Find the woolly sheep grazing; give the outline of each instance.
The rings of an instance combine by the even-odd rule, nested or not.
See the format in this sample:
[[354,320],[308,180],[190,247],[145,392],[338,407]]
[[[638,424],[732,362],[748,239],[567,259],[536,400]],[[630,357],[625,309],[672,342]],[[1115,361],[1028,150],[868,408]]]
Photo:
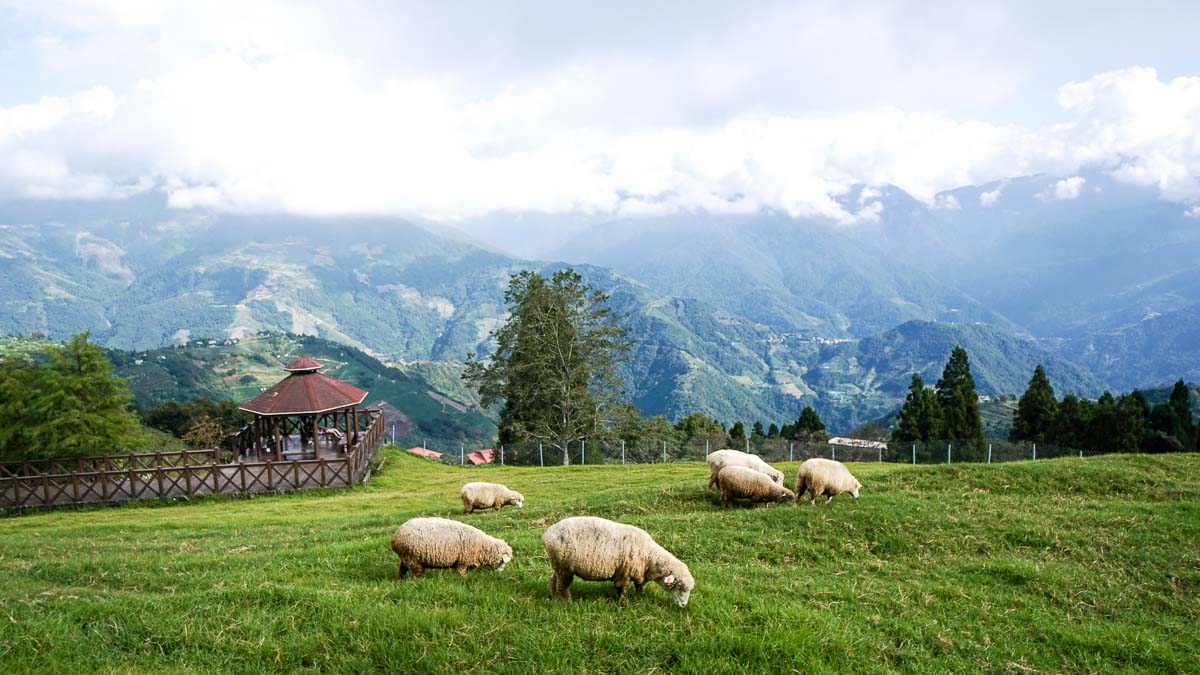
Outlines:
[[453,568],[464,578],[468,570],[480,567],[492,567],[501,572],[514,555],[512,549],[505,541],[490,536],[478,529],[462,523],[442,518],[413,518],[401,525],[392,536],[391,548],[399,556],[399,567],[395,578],[402,579],[409,570],[418,578],[422,577],[424,568]]
[[506,505],[513,505],[519,508],[523,508],[523,495],[501,484],[482,482],[473,482],[465,485],[460,489],[460,494],[463,504],[463,514],[470,514],[475,509],[484,509],[493,508],[497,510]]
[[656,542],[643,529],[595,517],[569,517],[558,522],[547,529],[542,538],[553,569],[550,585],[551,595],[570,600],[569,588],[575,575],[590,581],[614,581],[618,598],[623,597],[628,584],[632,582],[639,592],[647,580],[659,583],[681,607],[686,606],[695,584],[688,567]]
[[784,482],[783,473],[772,467],[760,458],[754,455],[731,449],[721,449],[707,455],[706,460],[710,467],[710,479],[706,487],[710,488],[717,484],[717,477],[721,469],[727,466],[742,466],[766,475],[776,484],[782,486]]
[[772,501],[774,502],[795,501],[795,495],[791,490],[776,484],[767,476],[757,471],[740,466],[726,466],[718,473],[718,486],[721,492],[720,504],[724,507],[730,506],[735,498],[749,499],[752,503]]
[[810,505],[815,505],[815,499],[823,494],[827,495],[826,504],[835,496],[847,492],[857,499],[862,485],[846,468],[841,462],[820,458],[814,458],[805,461],[798,470],[795,492],[797,500],[807,489]]

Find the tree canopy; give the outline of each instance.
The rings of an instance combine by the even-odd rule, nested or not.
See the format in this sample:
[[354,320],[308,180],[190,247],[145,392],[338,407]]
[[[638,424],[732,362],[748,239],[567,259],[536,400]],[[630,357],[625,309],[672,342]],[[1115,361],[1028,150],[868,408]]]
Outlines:
[[112,375],[112,365],[99,347],[89,342],[89,333],[83,333],[72,338],[63,345],[48,347],[45,362],[22,359],[9,359],[0,365],[0,459],[13,460],[63,456],[81,456],[111,454],[126,451],[139,437],[141,426],[130,407],[132,399],[126,381]]
[[957,440],[967,440],[984,439],[982,421],[978,406],[978,399],[967,353],[963,347],[956,345],[936,385],[938,402],[942,421],[942,433],[946,439]]
[[1058,406],[1053,389],[1042,365],[1038,363],[1032,376],[1027,389],[1018,402],[1018,408],[1014,417],[1010,440],[1021,441],[1046,442],[1050,437],[1058,411]]
[[607,295],[590,287],[575,270],[566,267],[547,279],[536,271],[524,271],[511,276],[505,298],[510,313],[506,322],[491,333],[496,346],[489,359],[479,360],[470,353],[463,379],[477,388],[484,406],[500,404],[500,443],[539,442],[564,450],[586,438],[603,435],[612,416],[624,411],[624,390],[618,367],[627,359],[630,347],[627,330],[619,324],[624,317],[613,312]]

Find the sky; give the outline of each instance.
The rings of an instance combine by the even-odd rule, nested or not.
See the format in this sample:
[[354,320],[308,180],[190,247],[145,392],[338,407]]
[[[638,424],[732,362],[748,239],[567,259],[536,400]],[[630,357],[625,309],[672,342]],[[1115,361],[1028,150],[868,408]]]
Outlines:
[[680,212],[753,213],[765,208],[846,223],[879,218],[880,202],[837,199],[855,187],[893,184],[934,206],[943,190],[1039,172],[1062,178],[1055,195],[1078,194],[1080,171],[1103,170],[1119,180],[1154,187],[1161,197],[1200,217],[1200,49],[1196,49],[1198,2],[604,2],[174,2],[77,0],[0,2],[0,199],[114,199],[149,191],[163,192],[173,206],[256,212],[400,214],[453,223],[498,213],[635,218]]

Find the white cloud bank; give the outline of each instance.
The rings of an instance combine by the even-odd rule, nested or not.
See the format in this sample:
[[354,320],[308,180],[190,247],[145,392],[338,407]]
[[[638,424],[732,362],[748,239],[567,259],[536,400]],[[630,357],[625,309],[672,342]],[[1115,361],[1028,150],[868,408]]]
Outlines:
[[[1037,172],[1069,176],[1084,168],[1104,168],[1120,181],[1155,186],[1163,198],[1190,205],[1200,201],[1200,76],[1161,80],[1153,68],[1127,68],[1059,87],[1057,123],[1033,128],[886,105],[847,112],[774,113],[769,109],[736,111],[707,123],[670,124],[647,112],[648,123],[639,123],[629,83],[646,63],[634,59],[623,68],[605,69],[580,59],[513,78],[485,93],[438,73],[366,68],[355,54],[330,49],[309,32],[289,33],[287,23],[268,36],[225,35],[237,21],[204,23],[218,37],[164,59],[162,66],[122,87],[94,86],[73,95],[0,109],[0,197],[102,198],[161,188],[175,206],[255,211],[400,213],[448,220],[496,211],[584,212],[637,216],[679,211],[752,212],[766,207],[846,222],[877,219],[882,205],[868,198],[848,206],[842,197],[856,184],[895,185],[942,209],[960,207],[944,190]],[[114,46],[69,45],[43,38],[44,58],[57,63],[113,50]],[[714,90],[737,85],[739,73],[710,62],[701,69]],[[1085,180],[1075,175],[1054,185],[1049,198],[1077,199]],[[158,10],[148,10],[108,20],[154,25]],[[671,85],[656,78],[635,91],[653,105],[646,92]],[[994,205],[1004,185],[980,195],[981,206]]]

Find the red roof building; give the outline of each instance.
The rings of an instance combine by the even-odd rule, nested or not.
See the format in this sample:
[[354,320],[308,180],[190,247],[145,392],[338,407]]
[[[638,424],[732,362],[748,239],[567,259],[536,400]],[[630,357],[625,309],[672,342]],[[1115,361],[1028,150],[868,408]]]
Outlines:
[[323,445],[326,451],[346,452],[355,442],[360,427],[358,409],[369,393],[354,386],[318,372],[323,367],[322,363],[306,355],[301,355],[283,368],[290,373],[287,377],[244,404],[239,408],[254,415],[255,447],[259,454],[271,454],[282,460],[284,451],[295,450],[288,446],[297,439],[301,454],[316,455]]
[[435,460],[441,458],[442,453],[430,450],[423,447],[418,446],[416,447],[410,448],[406,451],[413,454]]
[[360,405],[366,398],[368,392],[318,372],[324,365],[310,357],[302,355],[283,369],[291,372],[286,378],[239,408],[260,416],[311,414],[323,413],[342,408]]
[[493,462],[495,457],[495,449],[485,449],[478,451],[474,451],[465,455],[468,462],[475,466]]

